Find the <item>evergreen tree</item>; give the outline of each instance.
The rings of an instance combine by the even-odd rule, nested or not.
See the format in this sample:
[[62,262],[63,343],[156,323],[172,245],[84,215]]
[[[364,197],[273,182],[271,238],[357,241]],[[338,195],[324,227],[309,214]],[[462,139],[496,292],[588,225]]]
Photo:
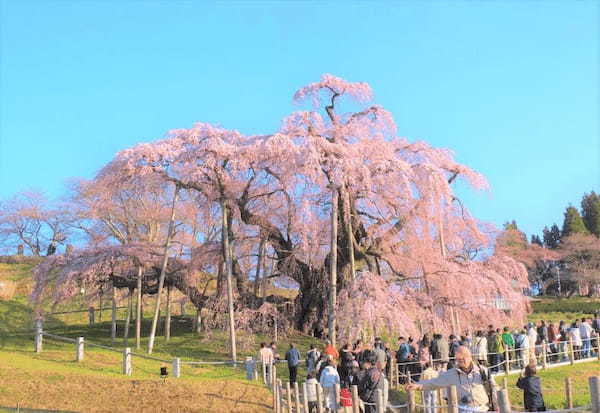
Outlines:
[[597,237],[600,237],[600,196],[593,191],[589,194],[584,194],[581,202],[582,216],[583,221],[588,231],[593,234]]
[[551,228],[544,227],[543,232],[543,242],[546,247],[550,249],[555,249],[559,246],[561,235],[560,231],[557,225],[553,224]]
[[516,220],[512,220],[512,222],[507,221],[507,222],[504,223],[504,230],[516,230],[518,231],[519,229],[517,225]]
[[540,246],[544,246],[543,245],[542,241],[539,236],[534,234],[534,235],[531,236],[531,244],[536,244]]
[[579,212],[574,206],[568,206],[564,214],[564,219],[562,232],[561,237],[564,238],[574,234],[589,234],[589,233]]

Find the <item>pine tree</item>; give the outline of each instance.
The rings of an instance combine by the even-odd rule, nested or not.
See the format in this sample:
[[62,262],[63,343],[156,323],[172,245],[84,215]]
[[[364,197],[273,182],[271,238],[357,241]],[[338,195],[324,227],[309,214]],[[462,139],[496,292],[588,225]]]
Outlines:
[[543,232],[543,242],[546,247],[550,249],[556,249],[559,245],[561,237],[560,231],[557,225],[553,224],[551,228],[544,227]]
[[564,238],[574,234],[589,234],[589,233],[579,212],[574,206],[568,206],[564,214],[564,219],[562,232],[561,237]]
[[544,246],[543,245],[542,241],[539,236],[534,234],[534,235],[531,236],[531,244],[536,244],[540,246]]
[[597,237],[600,237],[600,196],[593,191],[589,194],[584,194],[581,202],[582,218],[585,225],[589,232],[593,234]]

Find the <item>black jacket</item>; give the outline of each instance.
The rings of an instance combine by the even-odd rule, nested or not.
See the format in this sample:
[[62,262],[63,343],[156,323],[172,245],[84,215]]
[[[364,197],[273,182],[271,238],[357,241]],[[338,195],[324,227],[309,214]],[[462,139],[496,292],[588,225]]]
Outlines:
[[540,378],[536,376],[532,376],[528,377],[520,377],[517,382],[517,386],[524,391],[524,406],[527,411],[540,411],[545,410],[545,406],[541,390],[541,385]]

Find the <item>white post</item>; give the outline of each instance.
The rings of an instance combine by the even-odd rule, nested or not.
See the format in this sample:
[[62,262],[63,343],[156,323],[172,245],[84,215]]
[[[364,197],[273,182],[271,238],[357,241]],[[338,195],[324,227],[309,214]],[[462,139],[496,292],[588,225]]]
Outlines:
[[511,407],[509,398],[508,391],[504,389],[502,389],[497,392],[498,396],[499,413],[510,413],[511,411]]
[[83,361],[84,357],[84,337],[79,337],[77,338],[76,347],[76,361],[79,362]]
[[453,385],[448,388],[448,412],[451,413],[458,413],[459,409],[458,408],[458,395],[456,386]]
[[180,358],[175,358],[176,359],[173,359],[172,364],[173,376],[176,378],[180,378],[181,362]]
[[36,331],[34,343],[35,352],[37,353],[41,353],[42,352],[43,342],[43,323],[41,318],[37,318],[35,322],[35,327]]
[[306,380],[303,384],[303,403],[304,411],[307,413],[309,412],[308,395],[308,390]]
[[383,404],[383,393],[381,389],[377,389],[376,392],[376,409],[377,413],[384,413],[385,411],[385,407]]
[[592,413],[600,413],[600,377],[596,376],[591,376],[593,377],[589,377],[589,385],[591,397]]
[[122,374],[126,375],[131,376],[132,372],[131,348],[130,347],[126,347],[123,351],[123,353]]

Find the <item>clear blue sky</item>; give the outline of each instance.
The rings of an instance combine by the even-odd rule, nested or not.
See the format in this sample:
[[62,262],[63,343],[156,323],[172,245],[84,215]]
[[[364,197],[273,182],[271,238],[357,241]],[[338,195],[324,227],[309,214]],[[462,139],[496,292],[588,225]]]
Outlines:
[[0,0],[0,199],[28,188],[41,188],[54,197],[62,195],[66,178],[77,176],[89,178],[119,150],[139,142],[159,139],[168,129],[191,126],[196,121],[212,122],[250,134],[274,132],[283,116],[295,109],[290,100],[296,89],[327,72],[351,80],[371,83],[377,100],[394,114],[400,135],[454,150],[458,159],[486,175],[492,186],[491,194],[463,195],[474,216],[498,224],[514,218],[527,233],[540,233],[545,224],[562,223],[562,212],[569,203],[578,204],[584,191],[600,190],[599,78],[600,74],[599,41],[600,2],[596,1],[497,1],[283,2],[193,2]]

